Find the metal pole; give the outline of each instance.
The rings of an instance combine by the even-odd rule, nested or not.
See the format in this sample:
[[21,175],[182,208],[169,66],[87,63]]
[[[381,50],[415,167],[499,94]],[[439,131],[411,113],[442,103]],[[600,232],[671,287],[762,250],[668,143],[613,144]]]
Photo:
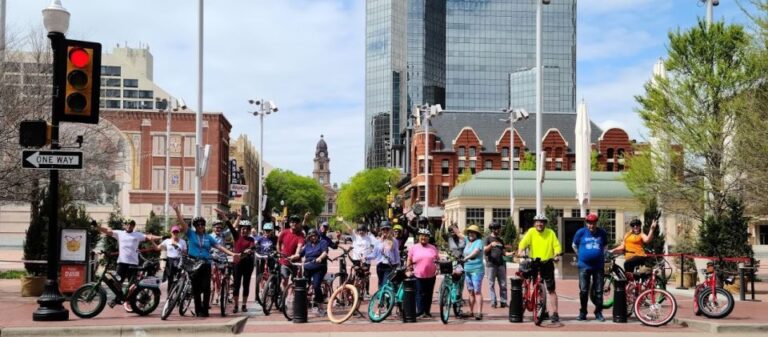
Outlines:
[[168,105],[166,105],[167,112],[166,131],[166,142],[165,165],[165,199],[164,210],[165,228],[170,231],[169,224],[169,205],[170,199],[169,188],[170,166],[170,155],[169,157],[170,145],[171,117],[172,118],[170,105],[172,101],[169,101]]
[[509,156],[510,184],[509,183],[510,190],[510,217],[514,223],[514,206],[515,202],[514,193],[514,178],[513,174],[514,168],[513,162],[514,156],[513,157],[515,141],[514,135],[515,129],[514,125],[515,119],[514,120],[515,114],[514,109],[510,109],[509,115],[510,121],[510,145]]
[[[263,175],[263,128],[264,112],[259,110],[260,130],[260,145],[259,156],[258,179],[258,198],[257,203],[258,223],[257,227],[261,233],[263,219],[262,218],[262,214],[263,212],[262,207],[263,189],[262,185]],[[262,108],[264,103],[263,102],[261,106]],[[264,100],[261,101],[264,102]]]
[[422,109],[426,109],[425,116],[425,173],[425,201],[424,214],[429,224],[429,128],[430,106],[426,103]]
[[[542,62],[542,0],[536,0],[536,89],[536,145],[537,173],[537,177],[542,173],[544,164],[539,155],[542,150],[542,122],[543,108],[542,93],[543,89],[542,84],[543,71]],[[542,184],[537,178],[536,185],[536,210],[537,214],[542,213]]]
[[203,42],[204,4],[204,0],[198,0],[198,103],[198,108],[196,114],[196,144],[195,163],[196,167],[195,192],[195,198],[194,217],[201,216],[202,190],[202,176],[201,172],[202,164],[202,130],[203,98],[203,52],[204,46]]
[[706,19],[707,29],[709,29],[712,23],[713,17],[713,0],[706,0]]
[[[59,172],[55,169],[51,169],[48,195],[49,205],[48,241],[47,246],[47,277],[43,294],[37,301],[39,306],[33,314],[33,321],[59,321],[68,320],[68,311],[62,305],[65,299],[60,292],[58,284],[59,250],[59,229],[58,218]],[[58,117],[62,111],[55,111],[62,108],[56,104],[57,96],[63,94],[64,88],[58,88],[55,84],[59,83],[60,69],[66,66],[64,57],[57,57],[58,52],[65,48],[65,37],[63,33],[50,32],[47,37],[51,40],[53,55],[53,69],[52,108],[51,149],[55,150],[60,149],[59,140],[59,122]]]

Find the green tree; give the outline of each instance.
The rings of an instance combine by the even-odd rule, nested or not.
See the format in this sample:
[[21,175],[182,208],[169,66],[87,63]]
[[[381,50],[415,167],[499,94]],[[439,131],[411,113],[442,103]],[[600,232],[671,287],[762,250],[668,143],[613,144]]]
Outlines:
[[[656,200],[652,198],[649,203],[644,212],[643,228],[642,229],[643,233],[648,233],[650,229],[652,223],[654,219],[658,218],[661,214],[661,212],[658,208],[658,204]],[[645,246],[650,249],[655,253],[659,254],[664,252],[665,238],[664,233],[660,231],[660,226],[657,226],[654,230],[654,238]]]
[[592,172],[593,171],[602,171],[598,161],[598,155],[599,157],[598,151],[593,149],[591,153],[590,162]]
[[466,170],[466,168],[457,178],[455,186],[456,186],[463,183],[468,181],[472,178],[472,174],[470,170]]
[[512,218],[508,218],[505,223],[501,230],[500,234],[505,244],[507,250],[512,251],[516,250],[517,246],[519,242],[519,237],[517,232],[517,228],[512,220]]
[[558,232],[557,219],[560,215],[559,211],[548,204],[545,208],[545,215],[547,219],[547,224],[546,226],[551,229],[557,234]]
[[293,214],[302,217],[304,213],[309,212],[314,216],[321,213],[325,204],[325,192],[322,186],[313,179],[309,177],[300,176],[289,170],[275,169],[266,177],[266,189],[268,194],[267,205],[264,218],[271,215],[271,209],[281,210],[280,201],[284,201],[290,215]]
[[349,182],[342,185],[338,194],[337,201],[337,214],[341,215],[346,221],[354,221],[361,220],[366,223],[371,224],[377,223],[381,218],[386,216],[387,206],[386,195],[395,191],[394,183],[399,177],[399,172],[393,169],[379,168],[374,169],[367,169],[359,172],[352,177]]
[[[734,99],[738,94],[756,87],[759,82],[752,64],[747,62],[751,39],[741,26],[715,22],[709,27],[700,19],[696,26],[686,31],[678,30],[669,34],[668,58],[665,62],[668,78],[657,77],[645,85],[645,95],[635,97],[640,105],[639,114],[652,136],[662,140],[661,146],[648,148],[650,157],[654,163],[658,157],[665,164],[670,144],[679,144],[685,152],[681,168],[685,179],[678,179],[670,174],[658,174],[643,188],[663,200],[674,200],[681,203],[698,219],[704,219],[704,214],[708,213],[719,219],[725,213],[727,197],[737,194],[736,184],[729,183],[729,178],[738,181],[735,162],[740,159],[725,154],[730,135],[735,134],[735,123],[743,113],[734,103]],[[638,169],[631,165],[629,171]],[[702,201],[704,195],[711,196]]]
[[698,252],[707,256],[742,257],[753,257],[753,252],[751,245],[746,244],[749,235],[748,230],[748,224],[749,218],[744,214],[745,208],[742,200],[737,198],[729,198],[727,201],[727,211],[719,218],[712,216],[708,216],[699,230]]
[[524,171],[535,171],[536,169],[536,158],[534,154],[530,152],[526,151],[524,155],[524,157],[520,164],[519,170]]
[[[150,214],[144,227],[144,233],[151,234],[164,237],[170,237],[170,233],[165,227],[165,222],[163,217],[158,216],[152,211],[150,211]],[[156,258],[160,256],[160,251],[153,251],[151,252],[144,253],[144,256],[151,258]],[[147,242],[141,243],[140,249],[148,249],[153,247],[152,243]]]

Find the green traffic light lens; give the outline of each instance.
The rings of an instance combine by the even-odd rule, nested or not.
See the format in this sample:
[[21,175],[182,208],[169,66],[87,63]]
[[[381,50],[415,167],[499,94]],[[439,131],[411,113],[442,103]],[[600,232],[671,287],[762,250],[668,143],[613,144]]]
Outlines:
[[88,77],[84,71],[76,70],[69,73],[67,77],[68,83],[73,87],[77,89],[84,89],[88,83]]
[[86,98],[83,94],[79,93],[71,93],[66,99],[66,103],[68,107],[71,111],[78,112],[84,112],[87,102]]

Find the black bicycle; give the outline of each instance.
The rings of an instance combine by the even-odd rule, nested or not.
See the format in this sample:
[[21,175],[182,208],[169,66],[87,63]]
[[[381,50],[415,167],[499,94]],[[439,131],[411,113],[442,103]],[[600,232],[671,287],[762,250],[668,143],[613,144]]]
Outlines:
[[180,261],[181,267],[178,273],[178,277],[173,287],[169,292],[161,312],[161,320],[166,320],[176,305],[179,305],[179,315],[184,316],[189,307],[192,300],[192,284],[191,279],[192,277],[206,261],[200,259],[196,259],[183,255]]

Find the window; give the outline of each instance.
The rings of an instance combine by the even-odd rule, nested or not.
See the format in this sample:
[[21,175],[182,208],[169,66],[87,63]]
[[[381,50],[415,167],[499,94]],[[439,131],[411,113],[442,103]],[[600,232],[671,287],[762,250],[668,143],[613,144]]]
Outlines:
[[123,86],[126,87],[137,88],[138,86],[138,79],[124,79],[123,82]]
[[332,213],[334,212],[333,201],[332,199],[328,199],[327,204],[327,211],[328,213]]
[[510,209],[506,208],[493,208],[492,211],[492,220],[497,223],[501,224],[502,226],[506,226],[508,223],[510,216]]
[[153,141],[152,145],[153,147],[153,156],[165,156],[166,150],[166,140],[164,135],[156,135],[152,137]]
[[150,110],[154,109],[154,101],[142,101],[141,104],[141,109]]
[[123,96],[127,98],[137,98],[139,97],[138,92],[137,90],[123,90]]
[[421,188],[418,188],[418,200],[422,202],[425,200],[425,189],[423,187],[419,187]]
[[173,156],[177,157],[181,155],[181,136],[179,135],[171,135],[170,137],[170,141],[168,145],[169,151],[170,151],[170,155]]
[[450,187],[448,186],[443,185],[442,187],[441,185],[441,200],[445,200],[448,199],[450,190]]
[[424,172],[424,166],[425,164],[423,159],[420,159],[418,162],[418,172],[419,174],[423,174]]
[[324,176],[320,175],[322,176],[319,176],[319,182],[321,185],[326,183],[325,182]]
[[180,178],[181,173],[179,168],[171,168],[170,170],[169,185],[169,189],[172,191],[179,191],[180,189],[181,177]]
[[101,68],[101,72],[102,76],[121,76],[121,67],[117,66],[102,66]]
[[608,163],[607,161],[606,167],[606,171],[610,171],[608,172],[614,171],[614,163],[610,161]]
[[618,171],[624,171],[624,165],[625,163],[624,158],[625,154],[624,149],[620,148],[617,151],[617,160],[618,166],[617,164]]
[[475,157],[476,155],[476,147],[473,146],[469,148],[469,156],[471,157]]
[[106,86],[111,87],[120,87],[121,85],[121,80],[119,79],[111,78],[107,78],[106,81]]
[[603,227],[607,234],[607,241],[610,243],[615,242],[616,238],[616,211],[612,209],[598,209],[598,216]]
[[484,228],[484,208],[466,208],[466,226],[477,225],[481,227],[481,229]]
[[105,92],[105,97],[121,97],[121,91],[118,89],[106,89]]
[[558,171],[562,171],[562,162],[560,161],[556,161],[555,164],[555,170]]
[[183,189],[183,190],[188,191],[192,190],[194,187],[195,172],[194,168],[190,169],[184,169],[183,184],[184,182]]
[[443,159],[441,162],[441,174],[445,175],[449,174],[449,160],[447,159]]
[[458,152],[458,156],[460,157],[464,157],[465,155],[465,147],[461,146],[460,148],[459,146]]
[[153,168],[152,173],[152,185],[151,189],[154,190],[165,190],[165,169],[159,168]]
[[[509,161],[502,161],[501,164],[501,169],[504,170],[509,170]],[[516,165],[519,162],[515,162]]]
[[513,150],[513,157],[515,158],[519,158],[520,148],[521,147],[515,147]]
[[[571,212],[571,217],[577,217],[575,218],[581,217],[580,213],[580,209],[572,209]],[[590,210],[588,209],[586,209],[586,214],[589,214],[590,212]]]
[[461,174],[462,174],[465,169],[466,163],[464,160],[459,160],[458,163],[458,173]]
[[470,170],[472,174],[475,174],[476,172],[476,160],[470,160]]
[[489,170],[493,169],[493,161],[491,160],[485,160],[484,169]]
[[119,109],[121,101],[117,100],[106,100],[106,105],[105,107],[109,109]]
[[504,157],[508,157],[509,155],[509,148],[507,147],[503,147],[501,152],[501,156]]
[[153,91],[151,90],[139,90],[138,92],[139,98],[147,98],[151,99],[154,98]]
[[318,163],[318,169],[320,170],[324,170],[324,165],[321,161],[321,163]]
[[520,170],[520,162],[518,161],[514,161],[513,166],[513,170]]
[[128,109],[138,109],[139,107],[139,102],[137,101],[123,101],[123,108]]
[[185,136],[184,139],[184,156],[187,157],[195,157],[195,150],[196,146],[195,137],[193,136]]

